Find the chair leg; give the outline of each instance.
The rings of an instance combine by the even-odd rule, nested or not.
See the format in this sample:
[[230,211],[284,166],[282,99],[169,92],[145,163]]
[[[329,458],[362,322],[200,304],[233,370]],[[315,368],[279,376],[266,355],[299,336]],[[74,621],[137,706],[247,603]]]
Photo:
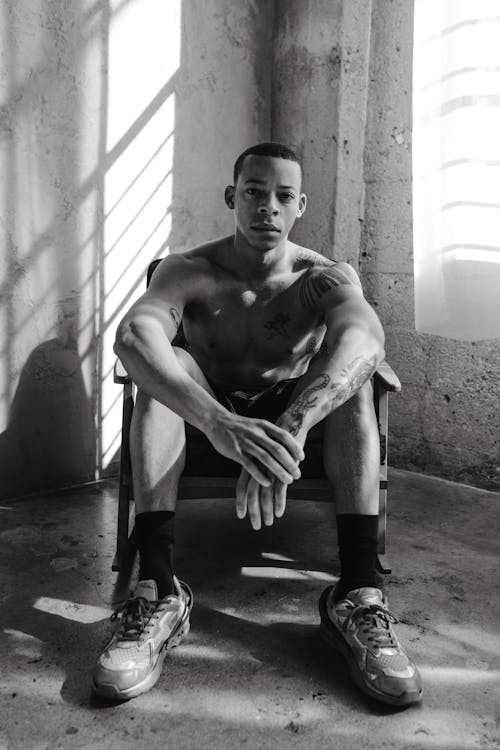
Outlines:
[[133,499],[131,461],[129,447],[130,428],[134,403],[132,383],[126,383],[123,388],[122,433],[120,460],[119,490],[117,524],[116,550],[112,566],[112,571],[119,571],[130,553],[129,534],[129,527],[130,505]]
[[375,391],[376,410],[378,423],[380,442],[380,468],[379,501],[378,534],[378,555],[377,568],[381,574],[389,574],[392,572],[385,557],[386,549],[387,507],[387,463],[388,441],[388,391],[377,383],[374,385]]

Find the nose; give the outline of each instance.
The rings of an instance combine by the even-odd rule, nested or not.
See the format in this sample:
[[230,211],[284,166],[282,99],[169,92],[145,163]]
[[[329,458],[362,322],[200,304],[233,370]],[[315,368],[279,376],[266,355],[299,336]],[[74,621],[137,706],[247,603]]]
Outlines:
[[274,216],[278,214],[279,210],[278,204],[275,195],[269,194],[263,197],[258,208],[258,212],[261,214],[265,214],[269,215]]

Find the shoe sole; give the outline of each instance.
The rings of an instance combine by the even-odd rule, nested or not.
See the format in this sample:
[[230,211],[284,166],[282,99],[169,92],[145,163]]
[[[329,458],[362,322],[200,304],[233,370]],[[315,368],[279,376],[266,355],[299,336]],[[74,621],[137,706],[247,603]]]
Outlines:
[[329,617],[327,609],[327,601],[332,587],[328,587],[322,594],[319,601],[319,609],[321,621],[319,632],[322,638],[327,644],[342,655],[346,661],[352,678],[358,688],[368,695],[380,702],[394,706],[406,706],[421,702],[423,695],[423,690],[407,690],[398,696],[382,693],[365,681],[362,673],[350,648],[343,637]]
[[152,688],[156,683],[160,677],[162,670],[163,664],[169,650],[179,645],[189,632],[190,628],[189,616],[193,605],[193,595],[191,590],[188,585],[181,581],[180,585],[186,597],[186,608],[182,617],[176,627],[160,649],[157,661],[151,673],[143,680],[135,685],[125,689],[121,689],[112,683],[104,683],[96,684],[94,680],[92,684],[93,693],[98,697],[118,701],[126,701],[139,696]]

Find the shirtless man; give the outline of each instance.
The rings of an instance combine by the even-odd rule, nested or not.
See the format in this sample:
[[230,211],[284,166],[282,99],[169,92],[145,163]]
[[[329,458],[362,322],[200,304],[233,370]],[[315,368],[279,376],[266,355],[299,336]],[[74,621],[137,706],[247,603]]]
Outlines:
[[[398,643],[376,570],[379,466],[379,439],[369,379],[385,356],[382,325],[364,297],[357,273],[346,263],[336,263],[287,239],[290,231],[307,206],[298,156],[281,144],[267,143],[248,148],[235,162],[234,185],[226,187],[225,200],[235,219],[235,234],[166,258],[158,267],[144,296],[130,308],[118,327],[115,351],[139,388],[130,435],[136,509],[135,535],[140,561],[139,584],[118,615],[115,633],[94,668],[93,683],[96,694],[124,700],[150,689],[159,677],[166,652],[188,633],[192,596],[189,586],[178,581],[173,570],[173,525],[178,481],[184,464],[184,421],[204,433],[218,452],[241,465],[236,494],[237,517],[248,516],[255,531],[285,513],[287,486],[299,477],[308,430],[323,419],[325,469],[335,499],[341,576],[336,586],[327,588],[320,598],[321,632],[330,645],[344,654],[356,684],[371,696],[391,705],[406,705],[422,699],[420,673]],[[187,342],[186,348],[171,346],[181,321]]]

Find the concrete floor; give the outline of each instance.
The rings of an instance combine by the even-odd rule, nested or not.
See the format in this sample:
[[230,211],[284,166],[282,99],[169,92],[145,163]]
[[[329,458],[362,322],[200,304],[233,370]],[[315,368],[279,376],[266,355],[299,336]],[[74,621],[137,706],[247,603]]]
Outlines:
[[285,519],[258,534],[235,518],[232,502],[184,501],[178,516],[177,572],[193,587],[195,598],[191,634],[167,659],[161,679],[150,692],[126,704],[104,704],[90,697],[89,671],[111,628],[108,619],[117,593],[116,574],[111,574],[117,490],[113,482],[62,494],[2,504],[1,589],[4,645],[0,653],[1,682],[0,750],[43,748],[176,748],[331,748],[438,749],[500,748],[500,603],[498,577],[498,543],[500,495],[401,471],[390,472],[389,552],[394,574],[387,579],[390,607],[401,618],[397,630],[422,670],[425,686],[424,705],[404,710],[385,708],[364,697],[351,683],[341,659],[327,651],[317,636],[317,600],[322,590],[338,573],[330,506],[303,502],[290,503]]

